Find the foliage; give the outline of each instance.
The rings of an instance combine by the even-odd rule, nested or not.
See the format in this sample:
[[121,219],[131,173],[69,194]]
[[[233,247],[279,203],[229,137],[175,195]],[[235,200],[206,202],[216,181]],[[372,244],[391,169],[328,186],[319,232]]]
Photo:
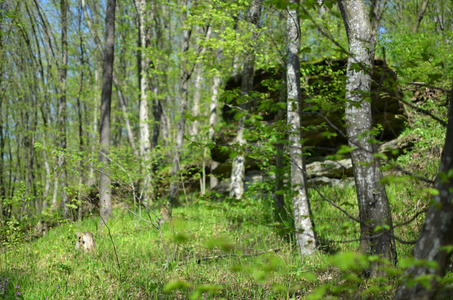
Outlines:
[[[277,102],[283,82],[269,78],[262,81],[267,90],[255,90],[250,97],[260,102],[257,109],[248,115],[246,137],[252,144],[246,150],[263,180],[249,183],[243,200],[239,201],[211,192],[200,196],[197,189],[207,181],[210,160],[219,145],[207,139],[211,131],[234,133],[234,122],[247,112],[233,109],[234,118],[213,124],[208,121],[214,104],[212,88],[214,76],[221,75],[222,83],[240,72],[238,66],[250,46],[256,50],[256,69],[280,70],[285,63],[285,12],[287,1],[265,0],[256,42],[250,43],[251,33],[245,17],[250,1],[198,1],[196,5],[182,1],[153,1],[149,8],[154,17],[149,23],[150,39],[145,55],[151,59],[149,104],[153,114],[161,104],[162,115],[154,114],[148,123],[160,134],[149,160],[143,161],[131,144],[139,139],[138,101],[139,97],[138,74],[137,13],[131,0],[118,5],[115,70],[118,81],[115,85],[112,112],[112,144],[107,172],[111,178],[115,217],[109,225],[117,253],[108,234],[97,228],[98,137],[101,55],[94,42],[96,35],[102,40],[104,1],[87,0],[86,15],[77,1],[69,1],[70,11],[68,44],[69,56],[67,87],[64,93],[60,77],[62,61],[60,5],[54,1],[0,1],[0,268],[0,299],[95,299],[256,298],[390,298],[404,269],[422,263],[410,260],[412,245],[398,244],[400,263],[396,268],[385,266],[389,278],[363,279],[362,270],[376,258],[357,254],[359,224],[354,220],[358,213],[353,186],[310,187],[309,194],[313,210],[313,219],[320,242],[319,254],[301,261],[292,238],[294,227],[287,177],[282,190],[275,192],[275,174],[288,174],[287,157],[282,170],[275,168],[277,144],[284,144],[287,129],[283,121],[268,123],[285,106]],[[396,236],[405,242],[417,239],[430,198],[436,192],[428,182],[436,178],[446,129],[438,122],[413,107],[419,107],[444,121],[447,110],[447,94],[453,78],[451,44],[451,11],[448,0],[431,2],[418,32],[408,33],[417,13],[417,1],[390,1],[382,21],[376,55],[393,67],[387,71],[395,71],[402,91],[390,89],[391,82],[385,82],[382,89],[393,93],[412,106],[404,106],[408,114],[407,127],[399,138],[411,141],[398,158],[377,155],[386,160],[384,181],[390,198]],[[301,60],[319,62],[346,59],[347,39],[335,2],[306,0],[297,8],[301,18]],[[344,72],[321,63],[305,63],[302,72],[302,85],[306,95],[305,113],[322,112],[342,125],[344,120],[331,112],[344,106]],[[200,124],[199,134],[191,135],[186,131],[179,176],[184,206],[175,209],[173,222],[161,224],[156,207],[167,201],[177,121],[183,118]],[[95,231],[99,250],[91,256],[74,251],[75,231]],[[190,78],[188,95],[179,95],[182,63],[187,63],[187,69],[199,69],[202,83],[196,88],[195,75]],[[276,193],[284,196],[288,219],[275,221],[273,212]],[[241,98],[235,90],[221,95],[225,110],[250,99]],[[40,239],[32,233],[39,220],[54,228]],[[144,174],[151,174],[152,199],[148,204],[142,201],[146,186]],[[187,97],[191,109],[198,105],[199,112],[178,113],[181,97]],[[188,52],[182,53],[182,32],[185,28],[192,30]],[[221,154],[230,159],[243,149],[234,146]],[[447,291],[453,279],[450,272],[440,283]],[[347,157],[352,148],[344,145],[335,157]],[[66,96],[67,108],[64,114],[58,110],[62,96]],[[132,143],[125,129],[126,119],[131,123]],[[421,91],[432,93],[434,97],[415,97]],[[408,278],[428,285],[430,278]],[[66,120],[66,128],[60,128],[59,116]],[[330,137],[340,134],[331,130],[323,134]],[[316,128],[306,123],[304,133]],[[196,92],[202,94],[198,103],[194,102]],[[63,131],[67,148],[61,148]],[[413,175],[405,176],[395,166]],[[124,104],[120,103],[118,93],[123,95]]]
[[[357,248],[357,242],[347,243],[357,237],[357,224],[319,197],[315,191],[311,189],[311,196],[317,230],[323,235],[322,251],[313,257],[299,260],[294,242],[281,235],[279,229],[268,222],[270,217],[267,199],[259,197],[247,198],[242,202],[232,199],[219,202],[198,196],[196,201],[187,206],[173,210],[174,220],[158,229],[124,210],[117,210],[109,226],[120,264],[117,264],[111,239],[105,231],[97,229],[97,217],[89,218],[80,223],[66,224],[52,229],[45,237],[29,242],[21,243],[0,254],[1,267],[10,278],[10,286],[20,285],[20,291],[24,298],[78,299],[82,297],[104,299],[119,297],[123,299],[172,299],[179,297],[198,299],[207,296],[240,299],[303,297],[311,299],[362,297],[383,298],[392,294],[395,282],[392,278],[402,273],[401,269],[388,268],[389,279],[379,278],[372,281],[363,281],[362,272],[372,258],[352,252]],[[345,189],[324,187],[319,190],[324,196],[356,215],[355,194],[352,186]],[[397,223],[407,219],[406,209],[412,201],[398,185],[390,186],[389,194]],[[95,232],[97,251],[92,256],[75,251],[75,234],[78,230]],[[417,236],[418,230],[408,231],[406,227],[399,227],[395,234],[407,241]],[[400,246],[399,252],[408,257],[410,253],[410,246]],[[258,186],[250,189],[249,196],[255,196]],[[401,267],[409,267],[411,263],[403,261]],[[152,217],[158,213],[150,212]]]

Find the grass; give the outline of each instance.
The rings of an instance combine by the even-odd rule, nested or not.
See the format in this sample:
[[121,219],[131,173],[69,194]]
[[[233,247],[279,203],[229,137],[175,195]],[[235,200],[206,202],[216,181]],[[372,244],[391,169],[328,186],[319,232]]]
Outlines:
[[[165,224],[158,230],[148,223],[137,219],[131,214],[118,208],[109,223],[111,238],[108,231],[97,229],[98,217],[93,217],[77,223],[69,223],[51,230],[45,237],[24,243],[18,243],[0,254],[0,280],[8,278],[9,282],[7,291],[0,298],[11,299],[189,299],[207,298],[218,299],[326,299],[327,295],[341,299],[375,297],[385,299],[391,297],[395,283],[394,276],[377,283],[360,279],[361,272],[368,264],[368,258],[354,253],[358,246],[357,242],[343,242],[358,239],[358,225],[321,198],[315,191],[310,191],[315,224],[322,241],[321,251],[312,257],[301,259],[290,235],[278,230],[273,226],[269,204],[264,200],[251,199],[238,202],[207,202],[195,200],[191,204],[174,209],[172,222]],[[401,197],[413,188],[408,183],[403,192],[400,184],[390,185],[387,189],[393,210],[395,223],[401,222],[419,208],[415,204],[423,199]],[[358,215],[354,188],[323,187],[320,192],[353,215]],[[75,232],[88,231],[95,233],[97,250],[94,254],[77,252],[75,248]],[[423,220],[420,216],[413,224],[396,228],[396,234],[403,239],[415,239]],[[409,256],[412,246],[398,244],[400,258]],[[391,269],[396,274],[402,273]]]

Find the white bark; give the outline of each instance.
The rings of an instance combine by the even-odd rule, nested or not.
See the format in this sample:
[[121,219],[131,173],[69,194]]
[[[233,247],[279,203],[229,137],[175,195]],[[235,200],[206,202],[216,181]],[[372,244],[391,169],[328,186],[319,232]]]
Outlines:
[[[347,102],[345,112],[349,145],[357,148],[351,152],[359,209],[359,215],[361,222],[361,235],[360,250],[365,253],[376,255],[396,263],[396,251],[393,237],[392,220],[385,187],[379,183],[382,177],[379,161],[374,158],[375,147],[369,140],[374,137],[368,133],[372,128],[371,102],[368,100],[371,87],[371,71],[373,67],[374,57],[375,37],[364,2],[360,0],[343,0],[338,2],[341,11],[348,36],[350,56],[348,59],[346,93]],[[391,230],[384,230],[382,235],[375,238],[369,237],[377,234],[373,228],[387,224]],[[381,275],[378,263],[373,263],[369,271],[372,277]]]
[[[311,214],[304,173],[304,166],[301,139],[300,120],[301,101],[300,78],[300,63],[298,53],[300,49],[300,31],[298,15],[295,9],[289,7],[287,18],[287,109],[288,139],[289,155],[291,162],[291,189],[295,226],[296,230],[295,237],[302,256],[313,255],[316,250],[316,239],[311,218]],[[298,0],[292,0],[290,4],[297,4]]]
[[48,205],[48,201],[50,189],[51,179],[51,172],[50,167],[48,162],[46,146],[46,140],[47,139],[43,138],[43,158],[45,173],[45,184],[43,192],[43,201],[41,211],[42,209],[42,211],[46,209]]
[[243,183],[245,175],[245,157],[244,152],[245,142],[243,134],[244,134],[245,119],[245,115],[239,119],[238,128],[236,136],[236,143],[238,148],[238,154],[234,158],[232,163],[232,167],[230,189],[230,197],[233,197],[237,199],[241,199],[244,192],[244,183]]
[[[92,156],[91,158],[94,162],[94,153],[96,153],[97,136],[98,128],[97,130],[98,122],[98,101],[100,102],[98,98],[96,97],[94,101],[94,105],[92,132]],[[94,168],[93,164],[89,164],[88,186],[90,188],[94,186],[96,182],[96,177]],[[99,73],[98,68],[95,68],[95,84],[97,90],[99,79]]]
[[[221,80],[219,71],[218,73],[217,71],[214,77],[211,89],[212,96],[211,97],[209,117],[209,130],[208,137],[209,141],[212,141],[214,136],[215,132],[214,128],[217,121],[217,111],[219,91]],[[211,189],[217,185],[219,181],[212,173],[210,176],[210,187]],[[219,163],[211,160],[211,171],[215,169]]]
[[[236,140],[236,144],[238,149],[238,153],[234,159],[233,158],[232,167],[230,189],[230,196],[238,199],[242,198],[244,191],[245,161],[245,155],[244,150],[246,143],[244,136],[246,113],[239,119]],[[255,56],[253,48],[252,48],[245,54],[243,66],[241,89],[241,97],[247,98],[252,90],[253,86],[254,66]],[[262,0],[254,0],[250,9],[248,19],[252,26],[252,39],[256,40],[256,30],[261,16]],[[247,111],[250,107],[250,105],[244,104],[240,104],[242,110]]]
[[149,114],[148,97],[149,89],[148,84],[149,78],[148,74],[150,62],[147,53],[149,40],[148,33],[146,29],[148,21],[148,13],[146,6],[146,0],[136,0],[136,5],[139,17],[139,26],[141,47],[140,52],[141,60],[140,89],[139,122],[140,141],[139,142],[140,156],[142,160],[143,188],[142,202],[146,204],[148,203],[151,192],[150,188],[152,179],[152,174],[150,166],[151,150],[150,135]]

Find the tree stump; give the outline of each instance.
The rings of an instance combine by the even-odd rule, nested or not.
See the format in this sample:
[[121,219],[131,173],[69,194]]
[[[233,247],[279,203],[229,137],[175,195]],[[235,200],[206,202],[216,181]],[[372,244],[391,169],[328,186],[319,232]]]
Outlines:
[[77,232],[76,235],[77,236],[76,249],[85,252],[94,252],[96,248],[96,247],[95,241],[93,233],[87,232]]
[[162,205],[160,212],[161,217],[160,222],[160,223],[164,223],[170,221],[172,217],[172,211],[171,207],[167,207],[166,205]]
[[48,231],[48,226],[46,222],[40,221],[34,226],[33,231],[33,237],[41,237],[46,235]]

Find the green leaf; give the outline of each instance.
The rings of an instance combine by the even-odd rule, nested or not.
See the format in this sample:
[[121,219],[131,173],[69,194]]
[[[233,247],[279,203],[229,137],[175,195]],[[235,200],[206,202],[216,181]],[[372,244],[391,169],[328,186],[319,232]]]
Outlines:
[[307,297],[308,300],[317,300],[324,299],[324,295],[325,295],[327,289],[327,285],[321,285],[319,288],[315,289],[313,293],[309,294]]
[[211,239],[207,242],[207,247],[209,248],[213,248],[217,247],[224,251],[231,251],[234,247],[234,246],[227,238],[222,236],[218,236]]
[[246,114],[245,113],[241,111],[241,112],[236,113],[234,117],[237,122],[241,117],[242,117]]
[[322,135],[323,136],[327,137],[329,139],[332,137],[336,137],[337,135],[337,133],[326,131],[327,132],[323,132]]
[[448,245],[440,247],[440,250],[445,251],[448,253],[452,253],[453,251],[453,245]]
[[341,145],[339,151],[338,149],[337,154],[343,154],[341,155],[348,154],[354,150],[356,149],[356,147],[352,147],[347,145]]
[[177,243],[185,243],[191,240],[192,236],[193,235],[183,232],[179,232],[173,236],[173,240]]
[[440,80],[440,79],[444,77],[444,74],[438,73],[434,73],[436,74],[428,74],[428,81],[429,83],[433,83]]
[[422,193],[426,194],[428,196],[435,196],[439,195],[439,191],[437,189],[433,188],[426,188],[422,190]]
[[191,284],[183,280],[176,280],[170,282],[165,285],[164,290],[165,292],[169,292],[175,290],[184,288],[191,288],[192,286]]
[[352,252],[345,252],[347,253],[342,253],[338,254],[331,258],[332,263],[337,266],[341,269],[345,271],[350,270],[355,270],[360,271],[365,269],[368,268],[369,264],[369,260],[367,256],[366,255],[362,255]]

